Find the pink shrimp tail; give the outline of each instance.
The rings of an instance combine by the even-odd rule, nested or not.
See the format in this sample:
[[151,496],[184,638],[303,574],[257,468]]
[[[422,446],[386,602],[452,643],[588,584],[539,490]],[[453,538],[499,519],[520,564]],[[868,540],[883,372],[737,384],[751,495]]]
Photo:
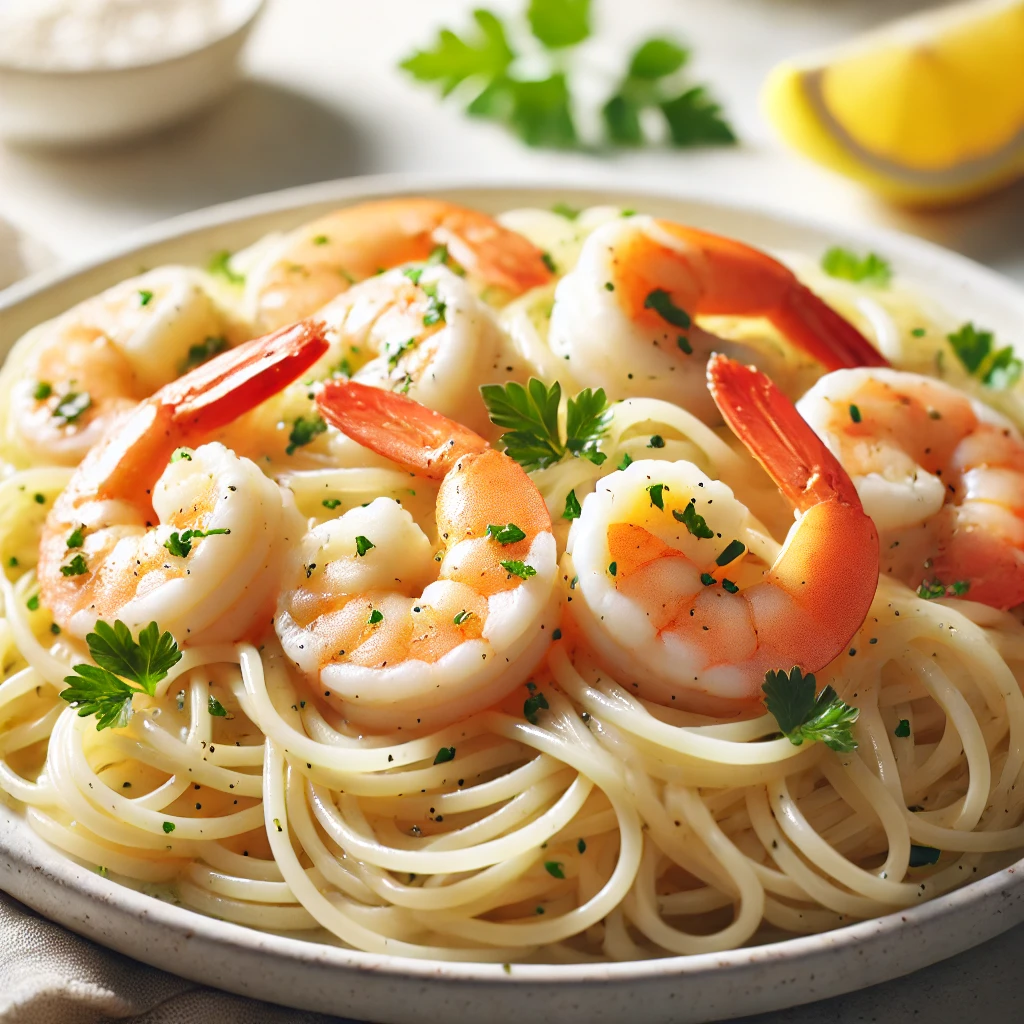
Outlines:
[[328,381],[317,398],[317,404],[325,419],[355,441],[380,454],[431,479],[443,479],[462,455],[485,450],[489,446],[485,440],[463,426],[403,395],[351,381]]
[[856,328],[804,285],[798,284],[787,292],[780,307],[771,314],[771,320],[780,331],[810,355],[823,364],[828,371],[864,366],[881,367],[890,365],[887,361]]
[[833,498],[860,509],[861,503],[852,480],[835,457],[805,421],[790,401],[766,375],[753,366],[746,366],[723,355],[713,355],[708,363],[707,374],[709,388],[718,407],[729,426],[770,475],[780,489],[799,510],[805,511],[816,503]]
[[324,335],[325,324],[312,320],[305,320],[229,350],[193,370],[160,390],[156,395],[162,405],[172,407],[174,423],[185,437],[203,437],[226,425],[279,392],[318,360],[330,347]]
[[[768,650],[794,657],[805,671],[819,671],[841,654],[868,614],[877,587],[879,551],[877,529],[865,512],[849,475],[780,390],[762,372],[717,354],[708,363],[709,388],[727,423],[802,515],[764,581],[748,591],[756,625]],[[761,602],[755,593],[766,584],[788,593],[801,614],[780,614],[775,602]]]

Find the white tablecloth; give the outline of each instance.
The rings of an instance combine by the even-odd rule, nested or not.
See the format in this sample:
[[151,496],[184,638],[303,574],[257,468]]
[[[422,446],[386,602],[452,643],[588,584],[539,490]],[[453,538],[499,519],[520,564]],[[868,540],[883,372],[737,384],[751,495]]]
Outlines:
[[[493,126],[468,121],[395,73],[394,62],[431,36],[433,24],[465,24],[470,3],[453,0],[273,0],[248,54],[250,77],[226,102],[200,120],[146,143],[105,153],[69,156],[0,151],[0,212],[63,259],[82,259],[132,228],[215,202],[318,180],[383,171],[447,172],[509,177],[590,175],[600,169],[631,185],[710,188],[738,199],[829,217],[838,222],[882,224],[928,237],[1024,281],[1024,187],[1019,186],[963,209],[934,215],[889,209],[852,185],[783,152],[759,117],[756,89],[770,65],[792,53],[832,42],[896,14],[929,5],[923,0],[654,0],[597,2],[605,32],[590,54],[593,64],[621,65],[623,42],[665,28],[693,44],[695,74],[713,82],[744,142],[738,149],[693,153],[635,152],[608,159],[528,150]],[[209,1022],[327,1024],[329,1018],[287,1011],[205,989],[113,954],[40,919],[0,895],[0,1019],[6,1024],[75,1024],[105,1020],[134,1020],[151,1024],[196,1024]],[[971,1021],[999,1024],[1022,1019],[1016,982],[1024,959],[1024,929],[1019,929],[976,950],[906,979],[831,1001],[757,1019],[757,1024],[832,1024]],[[495,0],[494,7],[519,8],[526,0]]]

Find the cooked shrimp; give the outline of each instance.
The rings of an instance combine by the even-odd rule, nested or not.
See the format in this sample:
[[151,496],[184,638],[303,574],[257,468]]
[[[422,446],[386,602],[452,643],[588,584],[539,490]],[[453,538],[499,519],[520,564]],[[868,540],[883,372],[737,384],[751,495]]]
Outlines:
[[640,695],[666,705],[710,713],[728,713],[760,700],[766,670],[798,666],[809,672],[821,670],[841,652],[864,619],[877,587],[878,538],[847,474],[778,389],[758,370],[715,355],[708,367],[709,387],[725,419],[795,508],[798,517],[773,564],[766,566],[745,552],[741,537],[750,514],[726,485],[709,478],[690,462],[639,461],[601,480],[596,492],[588,496],[570,534],[568,547],[578,579],[568,609],[596,650]]
[[633,216],[606,223],[588,237],[575,268],[558,283],[550,324],[549,345],[581,384],[604,388],[612,399],[644,395],[673,401],[705,419],[716,415],[705,381],[706,360],[713,350],[764,366],[771,356],[763,347],[710,335],[692,323],[702,314],[766,318],[800,351],[830,369],[846,366],[886,365],[868,341],[850,324],[798,281],[789,269],[763,253],[739,242],[647,216]]
[[439,200],[418,197],[370,202],[336,211],[292,232],[248,278],[246,296],[251,318],[264,331],[311,314],[353,284],[401,264],[424,260],[438,247],[446,247],[451,259],[466,271],[474,286],[494,289],[493,298],[511,297],[552,280],[542,252],[520,235],[505,228],[485,214]]
[[43,528],[38,569],[41,596],[57,623],[75,636],[84,637],[99,620],[121,619],[134,630],[155,619],[181,641],[239,640],[273,601],[282,547],[302,530],[302,521],[288,497],[252,463],[215,442],[187,450],[234,417],[265,399],[306,369],[326,348],[320,325],[303,323],[228,351],[145,399],[88,455],[57,499]]
[[353,383],[329,382],[317,399],[324,416],[351,437],[421,475],[441,482],[436,504],[439,552],[407,512],[385,497],[312,528],[297,548],[275,622],[285,651],[329,702],[351,721],[374,728],[416,728],[457,720],[498,700],[523,681],[545,654],[557,618],[556,553],[550,518],[542,497],[519,465],[462,426],[400,395]]
[[800,400],[797,407],[851,475],[867,513],[873,518],[880,534],[880,568],[930,597],[963,596],[1004,610],[1024,602],[1024,439],[1010,420],[944,382],[912,373],[881,369],[849,369],[826,375]]
[[82,303],[25,336],[25,360],[12,356],[19,378],[12,388],[8,428],[14,442],[38,458],[69,465],[77,464],[117,417],[183,372],[229,346],[237,330],[203,285],[203,274],[190,268],[167,266],[126,281]]

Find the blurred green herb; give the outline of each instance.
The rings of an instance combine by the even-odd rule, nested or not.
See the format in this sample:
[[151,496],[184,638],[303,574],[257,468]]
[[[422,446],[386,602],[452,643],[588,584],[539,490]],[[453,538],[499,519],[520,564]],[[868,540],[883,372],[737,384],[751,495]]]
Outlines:
[[[574,61],[575,49],[592,37],[591,0],[530,0],[522,17],[509,24],[491,10],[477,9],[472,12],[473,24],[460,34],[442,27],[431,45],[412,53],[399,65],[417,81],[438,87],[443,98],[457,92],[469,115],[501,123],[529,145],[556,148],[582,148],[589,144],[578,133],[574,98],[582,70]],[[655,36],[639,45],[630,56],[627,66],[601,110],[602,143],[615,146],[642,146],[654,141],[647,128],[660,121],[665,140],[674,147],[732,144],[737,138],[707,88],[685,79],[689,50],[670,39]],[[526,44],[521,54],[509,39],[522,40]]]

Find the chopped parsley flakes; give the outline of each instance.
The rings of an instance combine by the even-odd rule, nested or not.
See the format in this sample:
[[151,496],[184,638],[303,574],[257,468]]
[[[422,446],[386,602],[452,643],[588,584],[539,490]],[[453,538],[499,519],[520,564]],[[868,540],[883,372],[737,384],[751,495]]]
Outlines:
[[708,526],[704,517],[697,513],[694,498],[681,511],[674,509],[672,513],[674,518],[685,526],[691,535],[699,539],[710,539],[714,537],[714,533]]
[[514,523],[508,523],[507,525],[493,524],[488,525],[485,537],[492,539],[503,545],[507,545],[521,541],[526,538],[526,533]]
[[181,532],[173,531],[163,545],[173,556],[185,558],[190,554],[194,540],[215,535],[228,535],[231,531],[227,528],[218,528],[207,531],[190,529]]
[[1024,364],[1015,354],[1014,348],[1010,345],[996,349],[993,332],[977,328],[970,321],[946,336],[958,359],[968,373],[993,390],[1003,390],[1013,387],[1021,377]]
[[518,560],[506,560],[499,563],[511,576],[515,576],[525,580],[536,575],[537,571],[535,568]]
[[683,330],[689,329],[692,323],[691,317],[688,313],[673,302],[671,295],[668,291],[659,288],[651,291],[644,300],[644,308],[653,310],[661,319],[673,326]]
[[433,761],[434,765],[450,762],[455,759],[456,749],[453,745],[448,747],[441,747],[438,751]]
[[889,262],[871,251],[863,257],[858,257],[853,251],[840,247],[832,247],[826,251],[821,260],[822,269],[829,275],[836,278],[878,287],[886,287],[890,282],[893,273]]
[[366,555],[369,550],[375,548],[376,545],[364,536],[360,535],[355,538],[356,550],[357,556],[361,557]]
[[580,518],[581,514],[581,505],[575,494],[575,490],[573,489],[566,495],[565,506],[562,514],[562,518],[572,520]]
[[53,409],[52,415],[59,425],[64,426],[75,422],[93,405],[91,395],[85,391],[79,392],[71,391],[64,395]]
[[316,437],[327,431],[327,422],[318,415],[308,416],[300,416],[295,420],[289,435],[289,443],[286,449],[286,454],[291,455],[300,447],[310,444]]

